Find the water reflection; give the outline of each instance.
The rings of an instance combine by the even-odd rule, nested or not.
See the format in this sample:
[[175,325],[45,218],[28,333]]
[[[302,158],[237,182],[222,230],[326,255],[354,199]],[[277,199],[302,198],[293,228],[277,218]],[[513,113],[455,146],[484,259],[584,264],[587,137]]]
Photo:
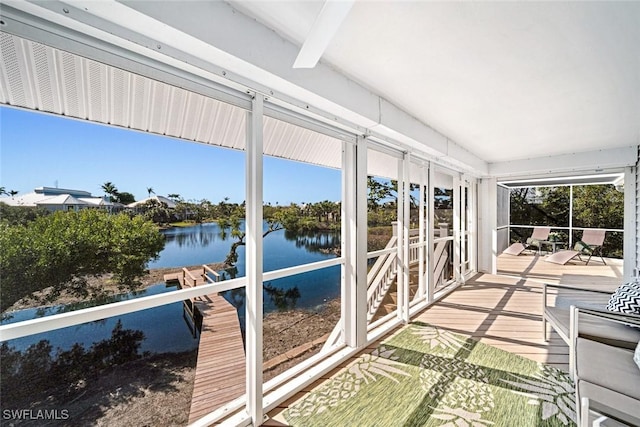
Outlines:
[[340,238],[340,233],[334,232],[293,232],[285,231],[284,236],[287,240],[294,241],[297,248],[303,248],[311,252],[327,254],[334,254],[339,255],[341,243]]
[[[302,295],[298,287],[287,288],[275,286],[268,282],[263,283],[263,298],[265,302],[265,312],[272,311],[287,311],[296,308],[296,304]],[[246,295],[245,288],[239,288],[227,291],[222,293],[223,297],[233,305],[237,309],[239,313],[245,309]]]
[[183,247],[188,247],[192,248],[209,246],[219,240],[224,242],[226,238],[224,234],[217,224],[213,223],[208,223],[189,227],[173,228],[163,231],[165,237],[166,243],[170,243],[182,248]]
[[[116,317],[111,317],[21,338],[11,340],[11,345],[22,351],[43,339],[48,340],[53,345],[63,350],[67,350],[78,344],[88,348],[99,340],[106,339],[110,336],[114,327],[120,322],[124,328],[144,331],[145,336],[142,342],[142,351],[153,353],[190,351],[197,347],[198,339],[194,338],[183,317],[183,302],[177,302]],[[2,320],[2,324],[12,323],[74,310],[78,308],[78,304],[69,304],[50,307],[26,309],[10,313]],[[175,286],[168,287],[163,283],[151,286],[140,292],[119,295],[111,298],[110,302],[126,300],[141,296],[153,295],[175,290]],[[95,302],[79,304],[82,308],[98,304]]]
[[[226,257],[235,239],[228,234],[224,235],[222,230],[216,223],[208,223],[188,227],[174,228],[162,231],[166,239],[165,246],[158,259],[149,264],[149,268],[181,267],[222,262]],[[264,239],[264,264],[265,272],[321,260],[339,254],[340,242],[340,234],[336,232],[317,232],[295,233],[284,230],[280,230],[268,234]],[[238,277],[244,275],[244,247],[238,247],[238,259],[236,264]],[[240,229],[245,226],[241,222]]]
[[96,342],[88,349],[76,342],[69,350],[55,349],[49,340],[45,339],[31,345],[23,352],[5,342],[0,347],[0,356],[2,360],[0,389],[5,407],[20,407],[21,402],[30,399],[35,395],[51,391],[50,396],[61,403],[73,398],[80,394],[88,384],[98,378],[105,370],[139,359],[149,354],[140,351],[145,335],[141,330],[125,329],[119,320],[113,329],[109,338]]

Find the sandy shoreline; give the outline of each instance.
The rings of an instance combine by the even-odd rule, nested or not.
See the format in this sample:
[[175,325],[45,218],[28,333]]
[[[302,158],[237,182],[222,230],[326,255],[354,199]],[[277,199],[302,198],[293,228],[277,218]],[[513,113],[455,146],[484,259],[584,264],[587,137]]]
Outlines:
[[[47,307],[85,301],[85,299],[77,296],[67,294],[63,294],[51,302],[42,303],[36,298],[24,298],[18,301],[6,310],[4,313],[8,313],[12,311],[33,308]],[[148,269],[146,274],[139,279],[141,285],[135,290],[142,290],[150,286],[164,282],[164,275],[182,271],[182,267],[171,267],[165,268]],[[120,290],[117,285],[113,282],[111,273],[95,277],[90,277],[86,280],[90,286],[99,288],[104,291],[107,297],[129,292]],[[220,270],[225,266],[221,263],[206,264],[216,270]],[[36,293],[36,297],[47,296],[47,288],[43,291]],[[185,267],[190,270],[201,269],[202,265]]]

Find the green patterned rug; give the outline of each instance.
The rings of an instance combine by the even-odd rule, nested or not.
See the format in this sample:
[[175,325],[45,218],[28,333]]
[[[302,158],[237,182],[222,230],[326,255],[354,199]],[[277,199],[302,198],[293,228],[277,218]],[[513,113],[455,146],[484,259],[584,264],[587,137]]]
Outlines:
[[284,416],[290,425],[307,427],[372,426],[427,426],[472,427],[503,426],[510,427],[575,425],[574,387],[569,375],[559,370],[426,324],[415,322],[388,339],[370,354],[365,354],[285,411]]

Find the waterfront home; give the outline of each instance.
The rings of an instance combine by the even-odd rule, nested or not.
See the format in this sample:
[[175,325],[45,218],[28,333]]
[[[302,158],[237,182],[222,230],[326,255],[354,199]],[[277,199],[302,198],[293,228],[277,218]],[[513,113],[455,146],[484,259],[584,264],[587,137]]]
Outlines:
[[[130,1],[78,2],[3,1],[1,11],[0,102],[6,105],[244,151],[246,186],[246,277],[201,285],[149,298],[2,326],[2,341],[218,292],[239,289],[247,294],[243,386],[229,392],[223,406],[207,407],[211,399],[194,391],[192,424],[262,425],[275,409],[285,407],[380,338],[422,314],[437,311],[439,319],[455,328],[457,316],[445,314],[463,304],[470,316],[486,316],[486,322],[503,315],[536,329],[540,323],[541,290],[528,284],[528,275],[538,274],[537,281],[590,281],[576,265],[544,272],[534,256],[517,258],[516,270],[498,270],[499,255],[509,242],[509,187],[610,183],[624,190],[623,264],[608,269],[618,284],[633,279],[640,267],[639,129],[640,93],[640,2],[354,2]],[[334,259],[268,272],[263,272],[263,156],[274,156],[342,170],[341,255]],[[263,282],[340,265],[342,319],[318,354],[263,383],[262,334]],[[367,179],[369,175],[397,180],[397,233],[384,250],[367,253]],[[567,345],[542,341],[533,342],[543,362],[568,361]],[[419,188],[418,232],[410,233],[410,191]],[[372,313],[391,289],[396,289],[394,310],[379,319]],[[172,159],[177,172],[199,178],[186,159]],[[519,347],[525,340],[496,333],[488,338]],[[212,368],[229,373],[237,370],[238,363],[222,359]],[[224,381],[218,380],[199,392],[225,395]],[[376,274],[368,275],[369,258],[381,260]],[[523,303],[509,304],[512,295],[522,295],[528,291]],[[458,298],[456,306],[441,300],[447,293]],[[469,336],[486,331],[484,320]],[[450,222],[442,220],[441,209],[450,212]],[[381,411],[375,403],[367,411]],[[484,290],[490,298],[477,297]]]

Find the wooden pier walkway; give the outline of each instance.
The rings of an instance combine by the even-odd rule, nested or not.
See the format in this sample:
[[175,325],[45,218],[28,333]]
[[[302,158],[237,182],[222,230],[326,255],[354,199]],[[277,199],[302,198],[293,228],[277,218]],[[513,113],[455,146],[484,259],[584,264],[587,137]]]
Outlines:
[[[236,309],[219,294],[214,294],[197,298],[192,302],[197,311],[196,316],[201,316],[202,323],[189,420],[190,424],[212,411],[220,407],[245,393],[245,351]],[[179,282],[181,287],[189,287],[201,285],[207,283],[203,274],[206,270],[197,270],[165,275],[165,282]]]

